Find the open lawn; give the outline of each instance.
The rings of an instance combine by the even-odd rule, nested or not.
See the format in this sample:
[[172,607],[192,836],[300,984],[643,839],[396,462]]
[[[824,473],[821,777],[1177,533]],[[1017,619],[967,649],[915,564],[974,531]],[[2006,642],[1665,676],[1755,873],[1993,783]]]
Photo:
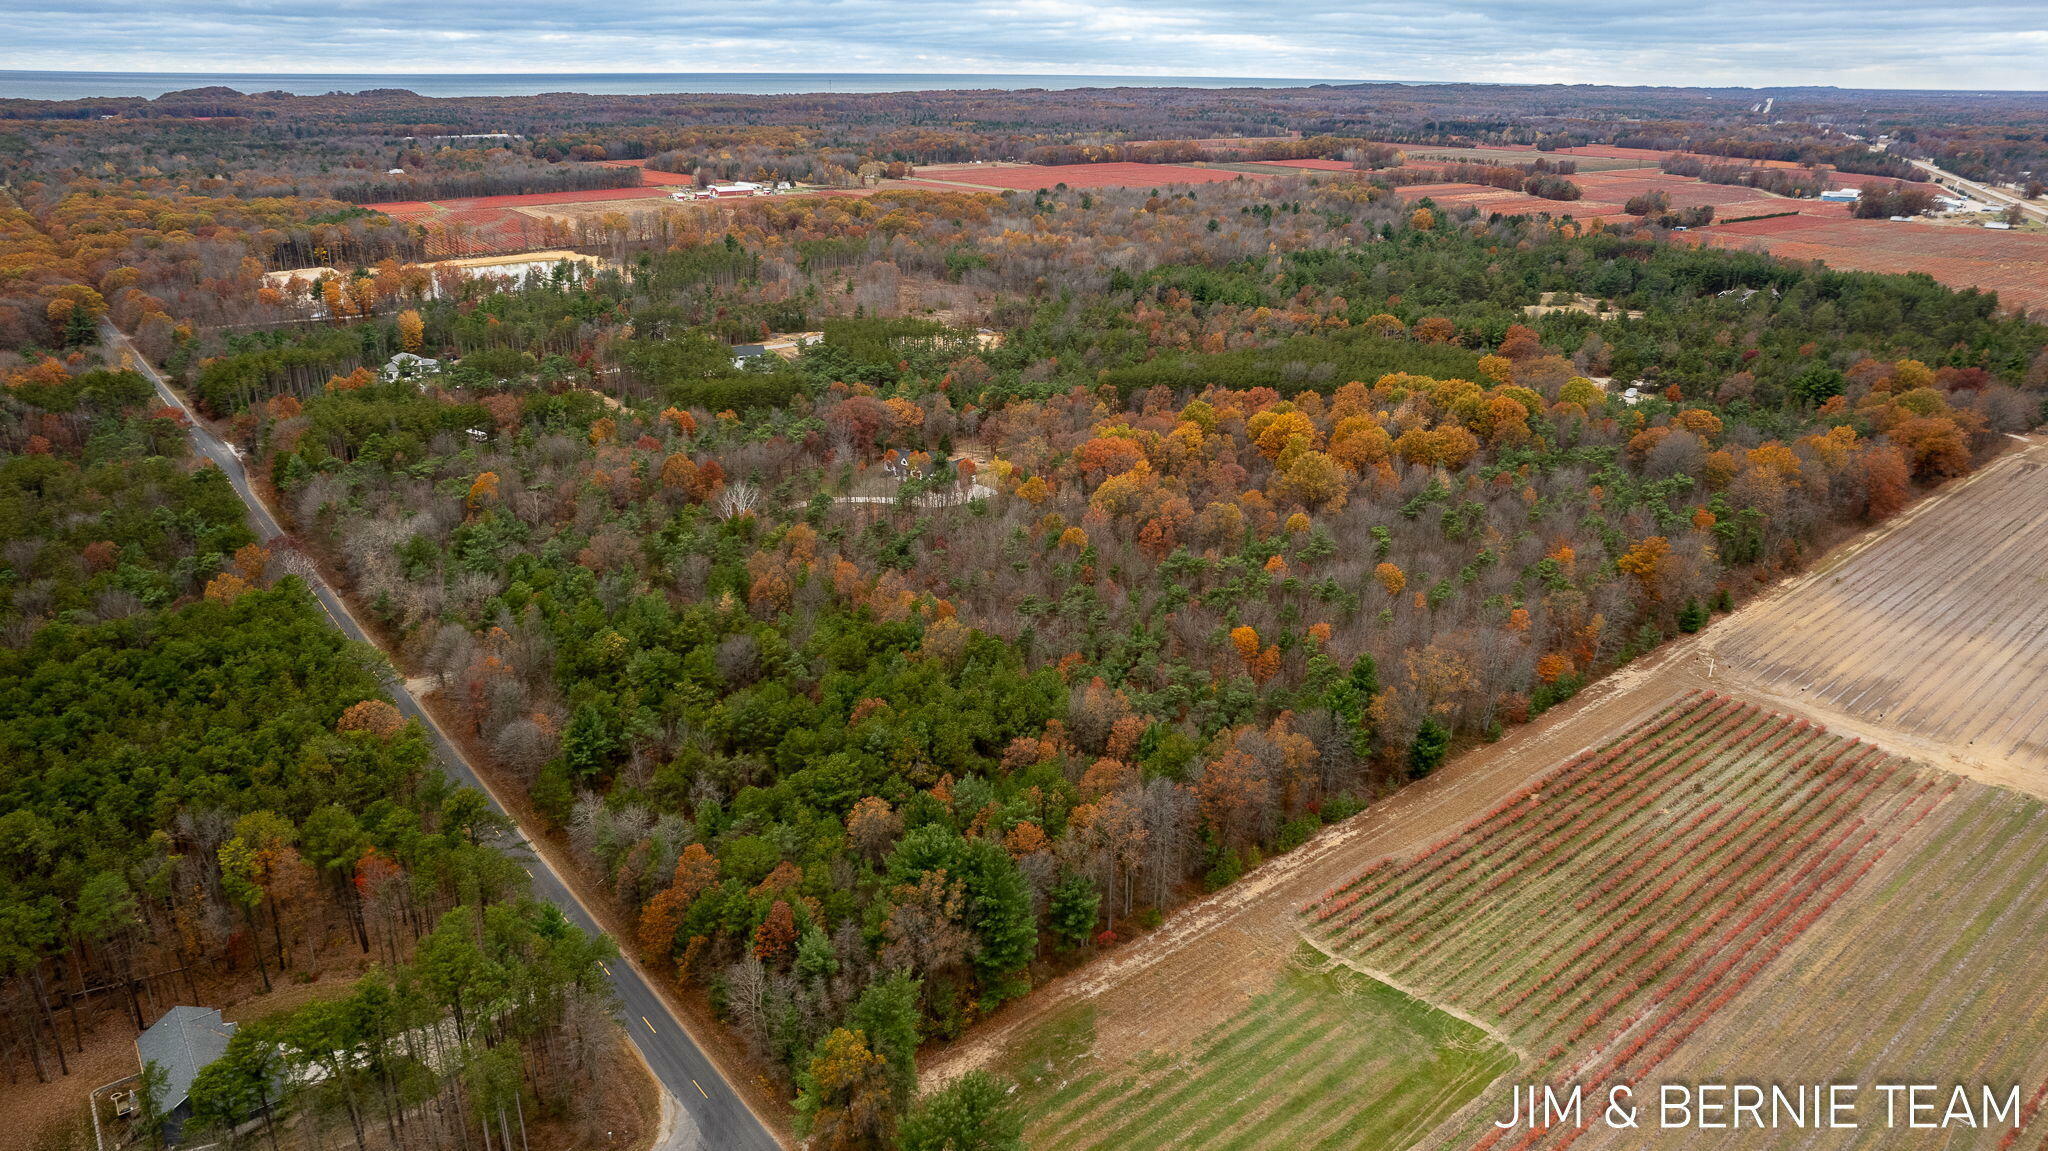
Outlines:
[[1387,985],[1332,962],[1305,945],[1271,988],[1198,1041],[1119,1062],[1097,1056],[1094,1007],[1082,1004],[1044,1022],[1014,1047],[1003,1071],[1021,1082],[1028,1119],[1027,1143],[1034,1148],[1176,1148],[1399,1149],[1410,1145],[1479,1095],[1485,1086],[1516,1065],[1518,1056],[1480,1030]]

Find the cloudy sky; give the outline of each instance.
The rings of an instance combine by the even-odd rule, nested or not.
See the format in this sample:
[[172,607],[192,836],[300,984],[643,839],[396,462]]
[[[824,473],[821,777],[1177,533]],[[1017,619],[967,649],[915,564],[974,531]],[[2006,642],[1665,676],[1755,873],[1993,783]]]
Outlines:
[[1653,4],[1638,0],[1290,0],[1280,3],[1210,0],[614,0],[603,3],[520,0],[442,3],[395,0],[0,0],[0,69],[222,72],[805,72],[1139,74],[1302,78],[1954,88],[2048,88],[2048,3],[2043,0],[1725,0],[1712,4]]

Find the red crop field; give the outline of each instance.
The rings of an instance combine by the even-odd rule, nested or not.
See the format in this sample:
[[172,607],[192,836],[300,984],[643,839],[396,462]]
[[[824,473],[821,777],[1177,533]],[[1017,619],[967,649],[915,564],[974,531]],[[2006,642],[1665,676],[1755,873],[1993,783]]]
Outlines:
[[[1813,724],[1711,692],[1694,692],[1602,749],[1586,752],[1498,805],[1460,832],[1405,860],[1383,860],[1304,906],[1305,929],[1327,954],[1497,1027],[1532,1056],[1527,1082],[1638,1083],[1750,983],[1868,872],[1888,849],[1951,796],[1959,782]],[[1474,1130],[1475,1148],[1567,1146],[1578,1136],[1568,1129],[1514,1133]]]
[[1240,172],[1180,165],[1116,162],[1096,164],[1009,166],[974,165],[918,168],[913,178],[914,183],[945,187],[964,187],[989,190],[1040,190],[1064,184],[1071,188],[1114,187],[1147,187],[1228,182],[1236,179],[1261,177]]
[[1954,288],[1974,287],[1996,291],[2005,305],[2031,310],[2048,309],[2048,235],[1900,221],[1839,218],[1794,226],[1763,221],[1717,226],[1693,234],[1699,241],[1725,248],[1755,248],[1786,259],[1823,261],[1832,268],[1890,273],[1922,272]]
[[1929,182],[1897,179],[1883,176],[1836,171],[1832,176],[1833,183],[1838,186],[1861,188],[1875,186],[1885,189],[1895,184],[1932,195],[1948,194],[1939,185]]
[[1674,207],[1713,205],[1717,207],[1763,201],[1779,204],[1786,210],[1797,209],[1804,201],[1766,195],[1756,189],[1743,186],[1706,183],[1695,178],[1666,174],[1650,169],[1618,172],[1580,173],[1571,178],[1583,188],[1588,198],[1623,201],[1634,196],[1655,191],[1665,191]]

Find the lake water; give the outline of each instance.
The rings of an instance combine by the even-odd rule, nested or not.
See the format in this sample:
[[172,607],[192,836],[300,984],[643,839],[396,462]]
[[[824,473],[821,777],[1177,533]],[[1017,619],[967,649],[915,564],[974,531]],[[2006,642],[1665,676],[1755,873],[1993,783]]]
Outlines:
[[431,97],[516,96],[553,92],[600,94],[708,93],[773,95],[798,93],[1056,89],[1103,87],[1299,87],[1352,81],[1235,77],[817,73],[617,74],[279,74],[39,71],[0,70],[0,98],[60,100],[122,96],[156,97],[167,92],[222,85],[245,93],[280,91],[301,95],[400,88]]

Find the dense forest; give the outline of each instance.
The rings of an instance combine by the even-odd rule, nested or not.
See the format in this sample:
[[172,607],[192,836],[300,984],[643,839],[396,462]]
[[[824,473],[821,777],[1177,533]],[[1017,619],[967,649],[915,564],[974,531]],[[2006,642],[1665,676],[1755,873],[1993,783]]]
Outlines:
[[[268,989],[339,950],[378,958],[388,973],[369,977],[349,1003],[302,1009],[290,1020],[244,1029],[195,1095],[194,1131],[226,1133],[259,1111],[271,1122],[302,1116],[306,1130],[412,1125],[419,1145],[462,1146],[487,1123],[574,1116],[590,1091],[597,1049],[617,1041],[594,965],[609,945],[521,903],[527,875],[495,842],[504,825],[477,793],[452,788],[434,767],[427,739],[383,695],[376,656],[334,632],[286,560],[254,539],[225,477],[186,458],[183,430],[137,373],[99,368],[70,372],[45,366],[13,376],[0,403],[0,606],[0,841],[0,922],[7,1076],[66,1077],[101,1015],[124,1015],[139,1032],[174,1003],[200,1001],[199,979],[241,968]],[[486,973],[519,993],[489,999],[451,1034],[419,1032]],[[367,1043],[381,1054],[367,1067],[350,1055]]]
[[[1679,220],[1653,203],[1622,221],[1574,221],[1571,161],[1471,166],[1464,177],[1556,201],[1549,215],[1496,216],[1397,195],[1392,144],[1625,142],[1599,114],[1618,100],[1653,146],[1736,158],[1843,161],[1839,132],[1727,122],[1687,90],[1556,89],[1516,117],[1481,89],[1305,88],[1228,106],[1203,93],[424,101],[400,92],[312,98],[220,92],[0,108],[0,271],[0,877],[9,1075],[64,1076],[83,1012],[151,1019],[199,964],[234,966],[267,985],[328,947],[376,957],[375,970],[340,994],[248,1027],[194,1095],[202,1124],[263,1110],[318,1137],[469,1147],[589,1108],[610,1004],[589,969],[610,952],[531,900],[490,805],[437,772],[428,740],[387,698],[381,657],[329,630],[301,575],[328,572],[535,825],[558,839],[646,969],[717,1014],[819,1147],[942,1147],[963,1122],[1016,1142],[1002,1084],[974,1075],[919,1101],[915,1054],[1168,915],[1731,606],[2043,421],[2048,328],[1925,277],[1848,273],[1672,242]],[[420,230],[355,205],[378,197],[618,185],[637,173],[591,161],[653,158],[663,171],[857,181],[870,165],[1027,156],[1040,160],[1330,158],[1364,171],[1168,188],[976,193],[900,188],[597,219],[568,237],[584,259],[520,282],[419,268]],[[255,539],[224,476],[187,454],[181,415],[100,346],[103,319],[123,328],[242,452],[290,538]],[[1968,100],[1964,122],[2034,124],[2031,103]],[[800,331],[816,340],[739,361],[733,347]],[[381,372],[399,351],[439,361],[417,378]],[[310,265],[333,272],[281,285],[263,273]]]

